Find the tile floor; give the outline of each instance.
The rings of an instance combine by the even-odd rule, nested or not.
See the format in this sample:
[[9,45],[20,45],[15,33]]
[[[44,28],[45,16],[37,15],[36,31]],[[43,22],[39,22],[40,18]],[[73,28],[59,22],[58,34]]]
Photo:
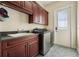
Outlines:
[[44,56],[40,55],[36,57],[79,57],[79,55],[76,49],[68,48],[58,45],[53,45],[50,49],[48,53]]

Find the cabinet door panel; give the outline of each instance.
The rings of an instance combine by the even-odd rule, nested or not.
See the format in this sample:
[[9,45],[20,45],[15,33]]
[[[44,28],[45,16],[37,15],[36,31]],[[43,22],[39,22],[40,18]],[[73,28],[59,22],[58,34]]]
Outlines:
[[35,42],[31,42],[28,46],[29,52],[29,57],[32,57],[37,55],[38,53],[38,41],[33,41]]
[[14,38],[10,40],[4,41],[3,40],[2,46],[3,44],[3,49],[9,48],[20,44],[25,43],[25,38],[23,37],[19,37],[21,38],[15,38],[14,40]]
[[0,58],[1,56],[1,42],[0,44]]
[[39,10],[37,5],[35,4],[33,4],[33,22],[35,23],[39,23],[38,19],[39,21],[39,11],[37,10]]
[[32,3],[29,1],[25,1],[24,5],[24,9],[28,11],[32,12]]
[[44,15],[43,17],[43,11],[41,7],[39,7],[39,16],[40,22],[38,23],[43,24],[43,19]]
[[48,12],[45,11],[45,25],[48,25]]
[[23,57],[28,54],[25,53],[26,49],[26,45],[24,44],[21,45],[18,45],[14,47],[6,49],[7,50],[3,50],[3,56],[6,57]]
[[34,3],[33,4],[33,16],[30,15],[29,19],[30,21],[30,23],[34,23],[46,25],[48,24],[48,14],[43,8],[38,5]]
[[0,58],[1,56],[1,48],[0,50]]
[[10,1],[8,2],[17,6],[20,6],[20,1]]

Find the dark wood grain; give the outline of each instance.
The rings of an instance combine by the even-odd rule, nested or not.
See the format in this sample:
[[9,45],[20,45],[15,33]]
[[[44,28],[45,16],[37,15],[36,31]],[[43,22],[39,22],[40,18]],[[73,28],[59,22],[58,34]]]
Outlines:
[[0,44],[0,58],[2,56],[1,47],[1,41]]
[[[33,38],[29,41],[28,46],[29,57],[33,57],[37,55],[38,55],[39,51],[39,44],[38,46],[39,42],[38,44],[38,38]],[[31,40],[32,40],[32,41],[31,42]]]
[[[27,7],[26,8],[24,3],[25,3],[25,1],[2,1],[2,5],[9,7],[8,7],[27,14],[32,14],[32,12],[29,11],[29,10],[32,10],[32,7],[30,6],[30,9],[28,10],[28,8]],[[30,4],[27,4],[29,6]],[[28,3],[27,1],[26,3]],[[5,4],[7,4],[5,5]],[[4,4],[3,4],[4,3]],[[27,9],[27,10],[26,9]]]
[[33,23],[45,25],[48,25],[48,12],[40,6],[40,5],[33,1],[5,1],[1,3],[5,3],[2,5],[7,4],[5,6],[12,8],[18,11],[23,12],[27,14],[29,14],[29,23]]
[[3,56],[6,57],[24,57],[25,56],[25,52],[26,46],[25,44],[21,44],[14,47],[10,48],[9,48],[3,51]]
[[2,41],[0,43],[2,44],[1,47],[2,45],[1,49],[2,51],[1,56],[6,57],[22,57],[26,56],[30,57],[28,56],[32,57],[38,55],[39,51],[38,49],[39,49],[38,43],[39,45],[38,40],[38,36],[36,35],[34,35],[32,36],[24,37],[26,36],[22,37],[16,38],[8,40]]
[[37,4],[38,3],[33,2],[32,5],[33,3],[33,15],[30,15],[29,18],[29,23],[33,23],[45,25],[48,25],[48,12],[42,8],[42,7]]

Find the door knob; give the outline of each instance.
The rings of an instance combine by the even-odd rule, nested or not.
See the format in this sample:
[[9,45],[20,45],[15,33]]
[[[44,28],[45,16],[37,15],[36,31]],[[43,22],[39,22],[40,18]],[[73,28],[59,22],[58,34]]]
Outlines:
[[57,27],[55,27],[55,30],[57,30]]

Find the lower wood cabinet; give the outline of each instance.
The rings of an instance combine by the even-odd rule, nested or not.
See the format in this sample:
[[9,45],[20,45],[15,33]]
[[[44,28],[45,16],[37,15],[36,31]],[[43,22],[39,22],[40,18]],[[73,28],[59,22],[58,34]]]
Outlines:
[[0,44],[0,58],[1,56],[1,42]]
[[14,47],[6,49],[7,50],[3,50],[3,56],[6,57],[22,57],[27,56],[26,52],[24,52],[28,49],[26,49],[26,45],[24,44],[20,44],[22,45],[18,45]]
[[0,50],[0,58],[1,56],[1,48]]
[[[0,53],[2,49],[2,51],[1,56],[4,57],[33,57],[37,55],[38,55],[39,51],[37,50],[39,49],[38,46],[39,48],[38,43],[39,45],[38,41],[38,37],[36,36],[29,36],[31,37],[18,38],[14,39],[10,40],[12,39],[1,42],[3,44],[1,45],[2,47],[0,51]],[[11,42],[11,43],[10,44],[10,42]]]
[[29,57],[34,56],[36,56],[38,53],[38,41],[34,41],[34,42],[29,43],[28,47],[30,48],[28,48],[29,52]]

